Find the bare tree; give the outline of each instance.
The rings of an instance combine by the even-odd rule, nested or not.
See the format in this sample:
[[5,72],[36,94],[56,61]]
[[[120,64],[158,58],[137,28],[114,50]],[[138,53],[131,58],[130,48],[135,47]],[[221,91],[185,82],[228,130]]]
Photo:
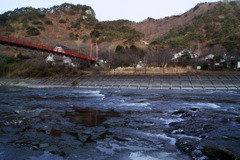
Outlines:
[[226,52],[227,54],[227,50],[221,45],[216,45],[212,47],[208,52],[208,54],[213,54],[215,56],[223,56]]
[[229,54],[230,56],[236,59],[238,59],[240,56],[240,48],[234,48],[234,50],[233,48]]
[[171,53],[172,53],[170,49],[168,48],[159,48],[156,52],[157,59],[158,63],[158,65],[163,67],[163,73],[165,73],[165,69],[166,65],[171,59]]
[[125,50],[123,51],[125,52],[116,52],[111,54],[111,61],[110,61],[112,69],[113,68],[115,68],[120,66],[123,67],[131,66],[136,67],[137,63],[141,60],[142,61],[144,57],[144,52],[140,50],[137,50],[127,49]]
[[146,55],[145,57],[146,61],[146,64],[149,66],[153,66],[151,65],[157,64],[157,59],[156,61],[155,54],[154,53],[149,51]]

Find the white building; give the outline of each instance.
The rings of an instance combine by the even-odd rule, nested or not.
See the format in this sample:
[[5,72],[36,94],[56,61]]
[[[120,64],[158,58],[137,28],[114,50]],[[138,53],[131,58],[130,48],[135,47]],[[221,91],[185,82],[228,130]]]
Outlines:
[[[53,65],[58,64],[66,64],[73,67],[76,67],[76,64],[73,63],[71,58],[64,55],[55,55],[52,53],[50,53],[45,60],[47,62],[49,62],[53,64]],[[60,44],[58,44],[54,49],[55,52],[61,53],[65,53],[67,49],[68,50],[71,51],[69,48]]]
[[194,58],[198,58],[199,57],[199,53],[197,52],[192,53],[190,50],[182,50],[184,51],[180,51],[180,52],[173,55],[172,60],[176,60],[181,57],[186,55],[190,55],[192,59]]

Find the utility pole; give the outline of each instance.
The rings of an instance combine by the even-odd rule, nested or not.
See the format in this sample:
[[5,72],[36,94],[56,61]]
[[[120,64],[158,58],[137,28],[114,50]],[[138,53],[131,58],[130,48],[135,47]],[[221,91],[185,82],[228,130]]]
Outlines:
[[110,45],[109,47],[109,59],[108,57],[109,68],[110,70]]
[[198,53],[200,53],[199,44],[199,39],[198,42]]

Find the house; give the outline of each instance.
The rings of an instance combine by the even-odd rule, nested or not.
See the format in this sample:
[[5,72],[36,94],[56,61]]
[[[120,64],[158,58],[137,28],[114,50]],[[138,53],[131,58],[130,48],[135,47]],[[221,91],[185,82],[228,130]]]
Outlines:
[[190,56],[191,58],[191,59],[199,57],[200,54],[197,52],[192,53],[190,50],[184,49],[186,50],[180,51],[180,52],[173,55],[172,60],[176,60],[184,56]]
[[45,60],[47,62],[54,62],[54,55],[51,53],[50,53]]
[[[45,60],[46,62],[50,62],[51,64],[56,65],[56,64],[59,65],[68,64],[69,66],[76,67],[76,64],[73,63],[71,58],[64,55],[55,55],[52,53],[50,53]],[[67,49],[69,51],[71,51],[71,49],[63,45],[59,44],[58,43],[54,49],[54,51],[62,53],[66,53]]]
[[237,60],[237,68],[239,71],[240,67],[240,56]]
[[216,56],[212,54],[208,54],[210,55],[206,55],[205,58],[204,56],[205,60],[210,60],[214,58]]
[[72,61],[70,57],[63,56],[62,59],[63,63],[65,64],[72,65]]
[[66,51],[71,51],[71,49],[63,45],[59,44],[58,43],[54,49],[55,52],[66,53]]
[[228,57],[227,55],[225,59],[226,67],[230,69],[235,69],[239,70],[240,68],[240,57],[237,55],[228,55]]
[[196,51],[193,53],[199,57],[201,54],[200,52]]
[[62,65],[63,64],[63,60],[62,55],[58,55],[51,53],[50,53],[45,60],[47,63],[51,63],[53,65]]
[[216,57],[212,54],[206,54],[202,55],[198,57],[198,61],[202,62],[205,61],[213,60],[214,57]]

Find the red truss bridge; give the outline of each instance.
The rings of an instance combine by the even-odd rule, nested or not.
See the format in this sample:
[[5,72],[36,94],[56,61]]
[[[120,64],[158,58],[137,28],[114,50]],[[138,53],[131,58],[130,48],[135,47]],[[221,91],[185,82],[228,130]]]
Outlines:
[[96,47],[96,57],[92,57],[92,48],[93,46],[91,44],[91,51],[90,56],[79,53],[76,51],[72,50],[68,48],[67,49],[65,48],[63,49],[59,47],[55,47],[39,43],[31,41],[18,38],[13,37],[5,36],[0,35],[0,43],[3,44],[14,45],[14,46],[26,48],[34,50],[40,50],[40,51],[52,53],[62,55],[78,58],[85,60],[92,61],[92,62],[96,62],[98,59],[97,43],[96,45],[95,43]]

